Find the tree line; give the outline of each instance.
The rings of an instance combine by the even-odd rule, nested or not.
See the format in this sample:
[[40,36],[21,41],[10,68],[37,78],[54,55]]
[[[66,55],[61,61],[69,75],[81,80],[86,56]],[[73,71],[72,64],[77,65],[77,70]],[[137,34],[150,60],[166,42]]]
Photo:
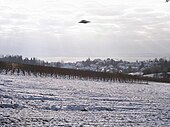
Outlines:
[[54,63],[47,62],[43,60],[40,60],[34,57],[32,58],[26,58],[28,57],[23,58],[23,56],[19,55],[1,55],[0,57],[0,61],[8,62],[12,62],[22,64],[38,65],[45,66],[51,66],[60,67],[60,62],[52,62]]
[[170,82],[170,80],[168,79],[149,78],[147,77],[134,76],[121,73],[115,73],[99,72],[84,70],[68,69],[52,67],[49,67],[37,65],[21,64],[10,62],[2,62],[1,60],[0,65],[0,71],[1,73],[10,74],[25,75],[44,76],[49,76],[57,78],[72,79],[78,79],[89,80],[100,81],[111,82],[130,83],[147,83],[148,81],[165,82]]
[[152,62],[156,63],[154,66],[146,68],[147,69],[143,70],[144,74],[150,74],[159,73],[163,73],[164,74],[164,78],[168,77],[167,76],[167,73],[170,72],[170,60],[166,60],[166,59],[161,58],[159,59],[160,60],[156,59]]

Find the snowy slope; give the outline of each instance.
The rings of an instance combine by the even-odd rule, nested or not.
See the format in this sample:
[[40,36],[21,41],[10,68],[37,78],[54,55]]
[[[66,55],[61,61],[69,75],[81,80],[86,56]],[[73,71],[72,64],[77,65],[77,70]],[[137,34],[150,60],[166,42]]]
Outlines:
[[100,82],[90,81],[76,80],[58,79],[47,77],[21,76],[9,75],[4,75],[0,74],[0,126],[34,126],[38,127],[47,126],[84,126],[86,127],[97,126],[101,127],[106,126],[137,126],[142,127],[157,126],[170,127],[170,84],[160,83],[156,83],[152,82],[147,85],[145,84],[128,84],[118,83]]

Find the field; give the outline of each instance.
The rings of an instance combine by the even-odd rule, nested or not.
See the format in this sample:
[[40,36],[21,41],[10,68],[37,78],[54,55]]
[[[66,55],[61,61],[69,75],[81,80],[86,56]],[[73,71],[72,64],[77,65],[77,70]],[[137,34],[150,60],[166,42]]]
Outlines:
[[46,77],[24,76],[10,75],[6,75],[0,74],[0,127],[16,127],[20,126],[49,127],[59,127],[57,126],[66,127],[104,127],[102,126],[111,127],[131,126],[138,127],[150,127],[154,126],[159,127],[170,127],[170,84],[166,83],[161,83],[149,82],[149,84],[135,84],[106,82],[88,81],[83,80],[69,79]]

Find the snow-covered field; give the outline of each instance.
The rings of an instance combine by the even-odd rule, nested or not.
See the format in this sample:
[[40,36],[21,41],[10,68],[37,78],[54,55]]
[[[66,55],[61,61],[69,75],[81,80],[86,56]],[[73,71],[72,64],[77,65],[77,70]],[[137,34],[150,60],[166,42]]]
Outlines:
[[100,82],[90,81],[76,80],[58,79],[47,77],[22,76],[8,75],[4,75],[0,74],[0,127],[16,127],[20,126],[49,127],[49,126],[54,127],[62,126],[65,127],[101,127],[105,126],[112,127],[130,126],[139,127],[170,127],[170,84],[160,83],[138,84],[128,84],[118,83]]

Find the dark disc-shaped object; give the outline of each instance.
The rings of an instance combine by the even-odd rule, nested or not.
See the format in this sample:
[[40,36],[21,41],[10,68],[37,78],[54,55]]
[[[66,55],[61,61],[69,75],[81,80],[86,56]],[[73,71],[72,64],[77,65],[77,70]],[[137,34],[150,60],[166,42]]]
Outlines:
[[86,20],[82,20],[79,22],[77,23],[83,23],[86,24],[91,22]]

